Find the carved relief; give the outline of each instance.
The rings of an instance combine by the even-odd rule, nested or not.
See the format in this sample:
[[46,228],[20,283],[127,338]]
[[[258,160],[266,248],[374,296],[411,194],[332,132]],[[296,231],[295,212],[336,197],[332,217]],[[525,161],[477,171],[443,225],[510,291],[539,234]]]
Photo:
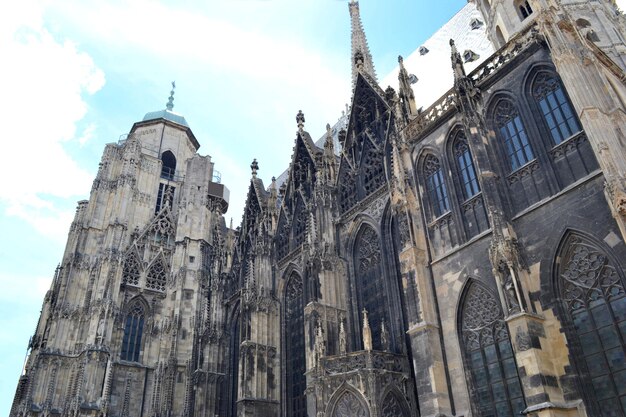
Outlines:
[[332,413],[332,417],[369,417],[369,412],[363,404],[356,396],[355,394],[349,391],[347,391],[341,395],[335,406],[334,412]]

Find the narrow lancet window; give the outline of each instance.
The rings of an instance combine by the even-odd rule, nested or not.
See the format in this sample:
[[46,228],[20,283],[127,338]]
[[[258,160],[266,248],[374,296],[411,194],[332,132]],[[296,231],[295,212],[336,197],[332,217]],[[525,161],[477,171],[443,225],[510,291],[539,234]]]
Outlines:
[[510,165],[512,171],[516,170],[534,159],[534,155],[523,125],[521,119],[519,112],[512,102],[503,99],[498,105],[495,112],[495,122],[498,134],[505,146],[505,149]]
[[541,73],[537,78],[533,86],[533,97],[538,104],[542,112],[545,123],[550,132],[553,143],[557,145],[582,130],[576,116],[559,80],[552,75],[547,73]]
[[446,186],[444,181],[443,172],[439,160],[432,155],[428,155],[424,161],[423,172],[426,179],[426,185],[428,196],[434,217],[438,217],[445,213],[449,210],[449,201]]
[[141,348],[142,336],[145,317],[144,305],[140,302],[135,302],[130,308],[126,317],[121,353],[121,360],[137,362],[139,361]]

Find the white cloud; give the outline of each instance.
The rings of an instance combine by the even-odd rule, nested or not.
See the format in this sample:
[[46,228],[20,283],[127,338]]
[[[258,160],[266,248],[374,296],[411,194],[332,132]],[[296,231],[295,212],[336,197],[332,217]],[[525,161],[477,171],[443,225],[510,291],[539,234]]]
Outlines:
[[81,135],[78,139],[80,146],[83,146],[89,141],[93,138],[96,130],[96,124],[94,123],[90,123],[83,131]]
[[[193,10],[185,10],[143,0],[116,2],[106,1],[71,3],[60,1],[50,4],[70,23],[79,27],[81,32],[114,49],[135,50],[143,54],[163,57],[173,65],[181,61],[186,68],[196,66],[240,74],[247,84],[262,81],[273,82],[280,81],[283,89],[293,89],[296,85],[314,97],[328,101],[328,91],[339,92],[345,96],[349,95],[349,85],[345,81],[344,74],[334,71],[321,52],[314,51],[311,47],[298,43],[297,36],[290,38],[274,36],[244,28],[239,22],[233,23]],[[325,85],[323,90],[314,85]]]
[[[62,144],[74,138],[76,131],[76,123],[86,115],[87,106],[83,98],[85,94],[93,94],[104,86],[104,73],[96,67],[90,56],[80,51],[70,40],[58,41],[43,27],[42,9],[32,2],[17,2],[12,5],[11,13],[0,16],[0,44],[2,48],[3,63],[0,67],[0,77],[3,81],[3,91],[0,100],[0,113],[3,117],[2,171],[11,181],[5,181],[0,189],[0,201],[7,206],[7,214],[21,216],[44,234],[57,233],[63,229],[61,240],[65,235],[71,212],[62,212],[51,203],[51,198],[67,198],[83,195],[90,187],[91,175],[79,166],[65,150]],[[89,127],[83,137],[88,139]]]

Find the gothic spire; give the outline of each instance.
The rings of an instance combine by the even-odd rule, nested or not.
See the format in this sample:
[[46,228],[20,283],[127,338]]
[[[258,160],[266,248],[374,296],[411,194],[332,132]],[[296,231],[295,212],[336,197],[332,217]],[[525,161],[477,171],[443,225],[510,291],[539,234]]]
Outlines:
[[349,10],[351,18],[351,47],[352,69],[352,76],[353,86],[355,85],[358,72],[361,71],[365,72],[377,82],[376,74],[373,62],[363,27],[360,16],[359,3],[355,0],[351,0],[349,3]]
[[175,87],[175,81],[172,81],[171,86],[172,84],[172,90],[170,91],[170,95],[168,99],[168,101],[166,105],[167,110],[172,111],[174,106],[174,97],[176,85]]

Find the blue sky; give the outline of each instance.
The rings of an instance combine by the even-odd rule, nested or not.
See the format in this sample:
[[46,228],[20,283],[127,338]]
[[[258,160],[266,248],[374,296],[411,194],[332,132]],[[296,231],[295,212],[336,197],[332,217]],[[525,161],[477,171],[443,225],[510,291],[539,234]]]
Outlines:
[[[0,360],[0,414],[8,414],[29,339],[34,330],[42,301],[56,266],[61,260],[68,229],[78,200],[87,199],[104,144],[116,141],[149,111],[164,109],[172,79],[177,83],[174,110],[185,116],[201,145],[200,153],[211,155],[224,184],[231,189],[231,208],[225,217],[239,224],[250,174],[249,163],[257,157],[260,167],[259,176],[267,183],[289,165],[296,128],[295,115],[301,108],[307,118],[305,127],[315,139],[324,133],[326,123],[334,123],[350,99],[350,33],[347,0],[266,0],[176,1],[150,2],[143,0],[117,1],[27,0],[13,3],[0,14],[0,76],[3,86],[0,93],[0,112],[3,122],[3,184],[0,191]],[[442,0],[435,2],[408,0],[361,0],[361,15],[380,80],[396,67],[398,54],[408,55],[467,3],[463,0]]]

